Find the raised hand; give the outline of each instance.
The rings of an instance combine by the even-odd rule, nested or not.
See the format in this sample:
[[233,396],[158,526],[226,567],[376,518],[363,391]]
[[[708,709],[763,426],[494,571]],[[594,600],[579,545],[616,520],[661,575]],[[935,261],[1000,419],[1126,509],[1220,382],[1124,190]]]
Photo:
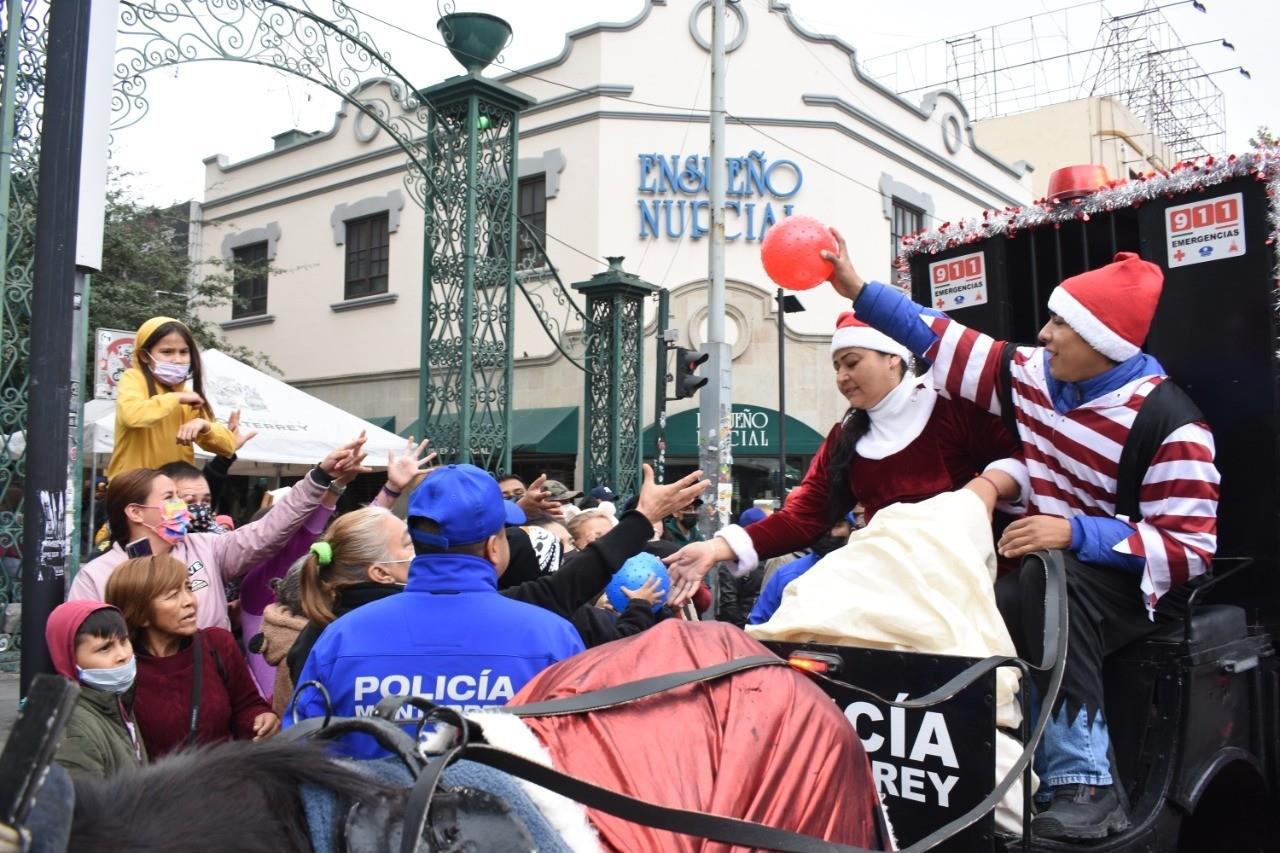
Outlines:
[[202,418],[196,418],[182,424],[177,431],[176,440],[179,445],[190,445],[201,435],[208,431],[211,427],[210,422]]
[[548,476],[544,473],[528,486],[525,493],[516,504],[527,514],[547,514],[557,518],[562,517],[561,506],[553,500],[543,486]]
[[703,493],[706,487],[702,471],[696,471],[671,484],[656,484],[652,467],[644,463],[642,485],[636,509],[648,518],[651,523],[657,523],[681,509]]
[[249,441],[258,435],[258,430],[246,430],[241,428],[241,410],[237,409],[230,414],[227,423],[227,428],[233,435],[235,439],[237,452]]
[[423,470],[429,466],[437,457],[435,451],[422,456],[429,442],[427,438],[416,444],[411,436],[407,442],[404,452],[397,454],[389,450],[387,456],[387,484],[395,493],[403,492]]
[[345,485],[351,482],[360,474],[372,473],[372,469],[364,465],[367,454],[362,450],[351,454],[338,464],[334,473],[334,482],[340,485]]
[[363,430],[357,438],[331,451],[319,465],[323,471],[336,479],[340,473],[351,467],[359,467],[365,456],[363,447],[367,439],[366,434]]
[[829,280],[836,291],[850,300],[855,302],[865,284],[852,265],[845,240],[835,228],[830,228],[831,233],[837,243],[838,251],[834,253],[827,250],[820,250],[820,255],[833,264],[834,270]]

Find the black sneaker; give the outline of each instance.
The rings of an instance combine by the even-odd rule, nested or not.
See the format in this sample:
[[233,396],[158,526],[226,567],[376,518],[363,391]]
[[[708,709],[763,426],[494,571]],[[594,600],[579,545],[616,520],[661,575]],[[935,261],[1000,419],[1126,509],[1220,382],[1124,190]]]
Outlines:
[[1034,835],[1041,838],[1068,841],[1101,839],[1112,833],[1122,831],[1130,826],[1127,815],[1114,786],[1093,786],[1077,784],[1056,787],[1053,791],[1051,804],[1032,819],[1032,830]]

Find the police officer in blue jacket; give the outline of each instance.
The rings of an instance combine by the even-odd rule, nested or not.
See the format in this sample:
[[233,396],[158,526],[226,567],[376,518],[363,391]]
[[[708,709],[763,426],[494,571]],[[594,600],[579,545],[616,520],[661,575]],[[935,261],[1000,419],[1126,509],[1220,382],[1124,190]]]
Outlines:
[[[569,622],[547,610],[499,595],[496,582],[507,566],[509,554],[504,525],[524,523],[524,513],[513,503],[504,501],[495,479],[480,469],[466,464],[446,466],[432,473],[410,497],[407,520],[416,555],[403,592],[355,609],[326,628],[309,655],[298,680],[297,710],[300,718],[325,715],[325,702],[320,691],[305,687],[310,680],[323,684],[330,696],[333,716],[369,716],[383,696],[412,694],[465,711],[504,704],[543,668],[584,650],[580,636]],[[384,754],[366,735],[347,738],[347,751],[361,758]]]

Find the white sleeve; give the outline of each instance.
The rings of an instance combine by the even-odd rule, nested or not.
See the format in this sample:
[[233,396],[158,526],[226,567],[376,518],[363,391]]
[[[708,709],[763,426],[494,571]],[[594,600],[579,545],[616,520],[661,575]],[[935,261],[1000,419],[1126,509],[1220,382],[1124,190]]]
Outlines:
[[725,564],[734,577],[741,577],[752,571],[760,562],[750,537],[740,525],[729,525],[716,533],[716,536],[725,540],[735,554],[736,562],[726,560]]
[[1026,514],[1030,487],[1029,473],[1025,462],[1020,459],[1011,457],[993,461],[984,469],[984,473],[991,471],[999,471],[1008,475],[1018,484],[1019,494],[1011,501],[997,503],[996,508],[1007,514],[1019,516]]

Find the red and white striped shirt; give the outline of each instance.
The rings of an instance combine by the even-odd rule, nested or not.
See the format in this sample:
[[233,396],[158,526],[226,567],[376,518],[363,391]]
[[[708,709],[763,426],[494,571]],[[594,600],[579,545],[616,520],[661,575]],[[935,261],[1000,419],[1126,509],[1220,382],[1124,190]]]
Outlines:
[[[1078,516],[1115,516],[1120,456],[1134,420],[1147,395],[1168,377],[1142,376],[1062,414],[1055,410],[1046,376],[1043,348],[1021,346],[1014,351],[1010,373],[1014,418],[1022,445],[1030,486],[1028,512],[1070,518]],[[1146,559],[1141,587],[1150,610],[1167,590],[1207,571],[1215,551],[1220,475],[1214,463],[1215,446],[1211,432],[1204,423],[1190,423],[1171,432],[1160,445],[1138,489],[1140,519],[1120,518],[1134,527],[1134,533],[1115,546],[1116,551]],[[923,314],[919,317],[939,338],[924,355],[933,361],[933,376],[942,393],[967,398],[995,415],[1001,414],[999,384],[1004,344],[945,317]]]

